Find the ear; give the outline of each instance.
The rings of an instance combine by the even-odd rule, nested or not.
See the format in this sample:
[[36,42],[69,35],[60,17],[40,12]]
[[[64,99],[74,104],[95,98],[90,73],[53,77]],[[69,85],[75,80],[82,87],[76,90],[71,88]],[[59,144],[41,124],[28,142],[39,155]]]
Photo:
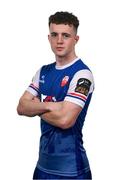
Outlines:
[[76,44],[79,40],[79,36],[77,35],[76,34],[75,38]]
[[50,43],[50,35],[48,35],[48,39]]

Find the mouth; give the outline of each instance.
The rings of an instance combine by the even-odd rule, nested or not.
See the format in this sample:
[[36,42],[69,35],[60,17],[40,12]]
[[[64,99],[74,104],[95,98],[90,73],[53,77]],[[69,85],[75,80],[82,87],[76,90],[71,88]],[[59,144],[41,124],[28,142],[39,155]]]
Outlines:
[[57,51],[61,51],[65,48],[63,47],[57,47],[57,49],[56,47]]

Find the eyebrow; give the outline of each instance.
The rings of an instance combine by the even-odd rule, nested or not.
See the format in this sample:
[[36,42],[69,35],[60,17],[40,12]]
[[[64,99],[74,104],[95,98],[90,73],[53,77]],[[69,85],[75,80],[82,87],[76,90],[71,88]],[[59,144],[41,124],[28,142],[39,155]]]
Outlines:
[[56,32],[52,32],[49,34],[53,35],[54,34],[59,34]]
[[[65,35],[71,36],[71,34],[66,32],[63,32],[60,34]],[[52,35],[58,35],[60,33],[54,32],[49,33]]]

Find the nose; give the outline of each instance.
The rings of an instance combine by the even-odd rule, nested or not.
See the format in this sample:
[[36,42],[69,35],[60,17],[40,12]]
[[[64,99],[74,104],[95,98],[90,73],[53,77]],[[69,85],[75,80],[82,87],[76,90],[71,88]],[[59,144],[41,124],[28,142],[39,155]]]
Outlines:
[[61,44],[62,42],[63,44],[63,39],[62,35],[58,35],[57,43]]

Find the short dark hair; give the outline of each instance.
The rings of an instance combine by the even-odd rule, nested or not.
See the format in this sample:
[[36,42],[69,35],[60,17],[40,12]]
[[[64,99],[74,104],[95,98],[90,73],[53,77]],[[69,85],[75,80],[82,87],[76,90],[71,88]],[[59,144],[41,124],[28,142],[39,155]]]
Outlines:
[[65,24],[72,25],[73,25],[73,26],[75,29],[77,33],[77,29],[79,25],[79,21],[77,17],[71,13],[70,13],[66,11],[65,12],[61,11],[62,12],[57,12],[49,17],[49,27],[51,23],[58,24],[63,24],[67,25]]

